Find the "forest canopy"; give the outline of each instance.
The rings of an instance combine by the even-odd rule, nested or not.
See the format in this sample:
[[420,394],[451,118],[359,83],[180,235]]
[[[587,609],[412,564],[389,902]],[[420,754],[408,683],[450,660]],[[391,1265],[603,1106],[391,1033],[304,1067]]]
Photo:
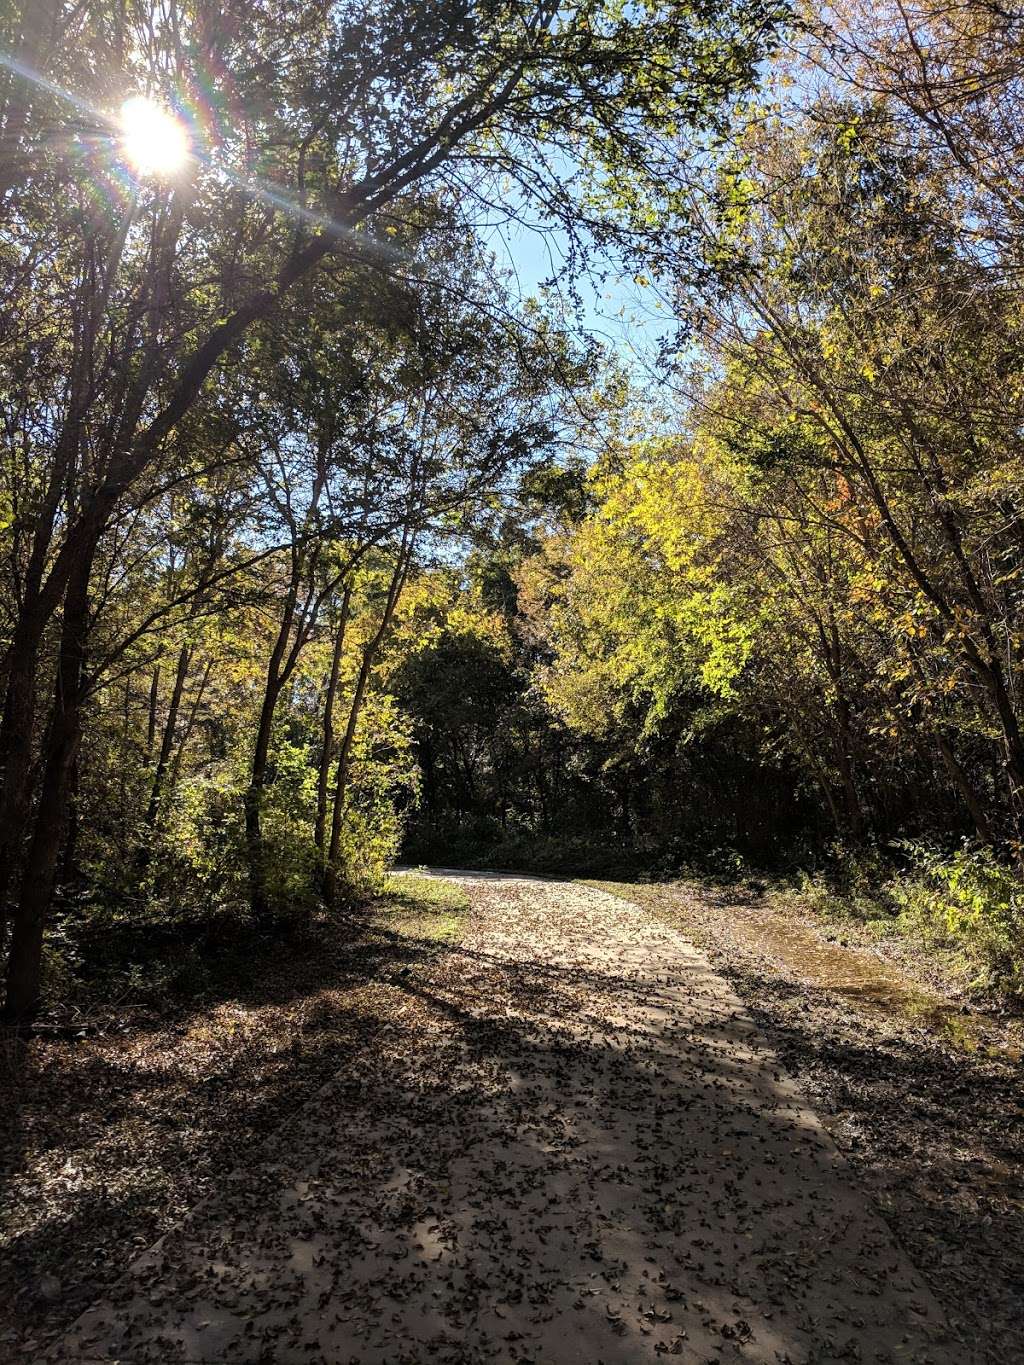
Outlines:
[[[0,22],[0,574],[0,901],[8,1015],[21,1019],[92,971],[118,935],[269,934],[357,898],[396,858],[580,867],[614,859],[650,870],[725,859],[871,876],[888,909],[962,945],[987,983],[1023,988],[1024,925],[1018,905],[1024,811],[1021,464],[1024,68],[1021,18],[980,1],[795,8],[772,2],[381,0],[128,0],[25,0]],[[629,280],[671,319],[657,353],[631,363],[574,317],[571,301],[607,276]],[[495,234],[516,222],[557,242],[560,281],[523,299]]]

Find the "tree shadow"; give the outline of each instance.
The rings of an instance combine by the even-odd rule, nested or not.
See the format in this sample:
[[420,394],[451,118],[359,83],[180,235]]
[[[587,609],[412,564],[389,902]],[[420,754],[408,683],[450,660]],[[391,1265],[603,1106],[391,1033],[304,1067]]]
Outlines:
[[884,1014],[849,1013],[837,1004],[837,992],[775,976],[760,966],[716,964],[717,970],[731,981],[787,1068],[818,1108],[857,1175],[871,1191],[877,1205],[926,1276],[964,1338],[977,1337],[978,1323],[985,1324],[977,1358],[998,1365],[1018,1357],[1024,1330],[1024,1135],[1019,1116],[1024,1108],[1024,1076],[1000,1059],[968,1054],[922,1027],[916,1040],[903,1028],[893,1030]]
[[[365,1123],[368,1112],[405,1134],[402,1161],[436,1186],[474,1129],[515,1150],[525,1165],[557,1144],[547,1108],[539,1104],[525,1126],[495,1125],[495,1091],[469,1076],[461,1087],[455,1083],[468,1070],[519,1077],[552,1076],[568,1085],[579,1067],[598,1078],[612,1069],[652,1136],[642,1158],[653,1162],[645,1219],[653,1237],[682,1235],[662,1206],[680,1169],[658,1156],[658,1146],[670,1151],[709,1086],[730,1091],[728,1152],[739,1141],[761,1151],[792,1127],[761,1095],[745,1093],[747,1072],[732,1059],[750,1043],[750,1026],[742,1016],[716,1017],[696,1026],[667,1028],[655,1051],[660,1058],[699,1054],[704,1069],[656,1095],[647,1063],[630,1054],[644,1043],[643,1030],[615,1016],[643,1000],[658,1007],[659,991],[627,970],[596,970],[549,961],[511,962],[503,955],[378,928],[353,937],[327,956],[316,944],[275,970],[260,971],[181,1015],[176,1026],[185,1036],[221,1005],[260,1010],[303,1005],[307,1014],[298,1049],[286,1048],[268,1064],[254,1088],[248,1055],[226,1056],[203,1075],[174,1051],[158,1066],[147,1048],[131,1058],[87,1040],[67,1089],[60,1093],[57,1057],[48,1069],[22,1054],[22,1077],[35,1066],[35,1096],[22,1106],[38,1151],[40,1111],[54,1103],[52,1126],[40,1145],[62,1152],[65,1126],[82,1110],[95,1116],[81,1150],[102,1149],[111,1130],[147,1148],[147,1160],[169,1174],[142,1188],[110,1189],[108,1156],[101,1151],[99,1182],[59,1200],[9,1244],[12,1261],[0,1285],[20,1294],[16,1322],[49,1333],[66,1325],[84,1304],[103,1295],[132,1257],[126,1249],[151,1240],[167,1226],[168,1206],[184,1208],[205,1198],[244,1151],[249,1169],[281,1159],[289,1169],[318,1164],[317,1146],[338,1142],[338,1124]],[[971,1246],[970,1212],[943,1197],[939,1178],[930,1201],[924,1187],[955,1147],[957,1112],[941,1105],[942,1089],[966,1084],[965,1104],[984,1104],[984,1086],[953,1067],[935,1072],[930,1049],[893,1041],[849,1044],[816,1031],[813,1016],[781,1030],[776,1014],[759,1011],[784,1061],[801,1075],[813,1064],[848,1076],[861,1112],[888,1121],[899,1111],[902,1135],[879,1149],[877,1176],[882,1186],[921,1206],[940,1246]],[[450,1027],[438,1044],[447,1062],[414,1082],[375,1059],[396,1025],[395,1002],[403,999]],[[716,1271],[700,1288],[719,1326],[742,1334],[745,1318],[729,1306],[737,1297]],[[793,1262],[765,1253],[757,1273],[783,1293]],[[365,1156],[386,1207],[395,1151],[382,1166],[371,1143]],[[1023,1217],[1003,1210],[987,1234],[1017,1244]],[[761,993],[782,1007],[807,991],[765,977]],[[339,994],[369,985],[385,989],[384,998],[347,1010]],[[593,1122],[594,1151],[611,1167],[621,1154]],[[432,1152],[418,1151],[407,1135],[412,1120],[433,1134]],[[65,1287],[57,1304],[40,1295],[43,1274],[55,1274]],[[712,972],[697,958],[688,979],[697,995]],[[983,1132],[985,1160],[998,1159],[999,1137],[994,1129]],[[625,1336],[638,1353],[651,1347],[635,1322]],[[302,1104],[323,1084],[329,1097],[314,1111]],[[139,1036],[156,1047],[160,1027],[150,1021]],[[596,1082],[587,1110],[600,1114],[601,1086]],[[133,1130],[132,1123],[149,1110],[160,1120]],[[409,1264],[433,1274],[430,1259],[414,1255]],[[444,1313],[432,1325],[436,1335],[452,1328]],[[778,1350],[796,1350],[780,1325]],[[908,1157],[920,1165],[914,1182],[908,1181]],[[923,1070],[933,1076],[925,1093],[920,1089]],[[360,1245],[341,1240],[355,1258]],[[608,1269],[605,1252],[592,1264]],[[727,1176],[735,1158],[722,1157]],[[725,1220],[731,1235],[743,1225]],[[589,1264],[594,1251],[575,1253]],[[684,1262],[675,1273],[696,1273]],[[559,1022],[574,1020],[572,1035]]]
[[[372,1362],[481,1361],[499,1341],[518,1341],[501,1359],[624,1365],[684,1346],[691,1359],[841,1359],[860,1344],[877,1359],[937,1360],[909,1304],[921,1295],[909,1266],[896,1263],[889,1234],[863,1215],[862,1199],[846,1182],[841,1160],[768,1065],[750,1060],[753,1028],[742,1011],[725,1012],[711,995],[693,1019],[661,1021],[658,1010],[672,989],[622,973],[545,963],[509,965],[491,953],[456,947],[434,973],[405,974],[401,946],[390,940],[365,949],[362,964],[449,1025],[430,1050],[383,1069],[364,1055],[278,1130],[231,1193],[216,1195],[120,1284],[107,1307],[84,1325],[104,1346],[127,1327],[136,1359],[254,1361],[257,1339],[281,1362],[313,1358]],[[697,997],[710,974],[697,959],[680,970]]]

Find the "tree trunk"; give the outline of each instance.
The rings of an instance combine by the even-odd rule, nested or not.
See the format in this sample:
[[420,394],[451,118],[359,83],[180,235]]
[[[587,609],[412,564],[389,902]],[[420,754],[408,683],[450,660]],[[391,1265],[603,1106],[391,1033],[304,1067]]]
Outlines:
[[77,850],[80,831],[80,823],[78,806],[80,790],[80,751],[75,757],[69,777],[67,809],[66,834],[57,884],[64,887],[81,875],[77,864]]
[[1024,821],[1024,739],[1021,734],[1018,718],[1007,688],[1001,667],[994,660],[989,667],[989,689],[998,714],[1003,735],[1006,772],[1010,788],[1011,808],[1019,835]]
[[847,828],[853,839],[860,839],[863,827],[863,818],[850,755],[849,732],[842,722],[837,747],[837,760],[844,798]]
[[181,741],[177,748],[171,768],[170,779],[170,785],[172,792],[177,785],[183,755],[193,733],[196,719],[213,667],[213,661],[211,657],[207,662],[194,697]]
[[318,771],[317,806],[314,836],[315,846],[322,851],[325,843],[329,790],[329,771],[334,741],[333,715],[351,598],[351,587],[347,586],[344,592],[334,646],[322,721],[322,745]]
[[146,754],[147,761],[151,760],[154,748],[157,720],[157,712],[159,696],[160,668],[158,663],[154,668],[150,688],[149,697]]
[[8,684],[0,732],[0,762],[3,768],[3,785],[0,797],[0,922],[4,921],[15,870],[20,861],[21,844],[28,816],[31,796],[32,740],[35,731],[38,653],[45,622],[32,614],[26,614],[18,621],[8,654]]
[[352,747],[372,664],[372,652],[369,644],[364,651],[344,735],[339,753],[334,795],[329,848],[323,875],[323,897],[329,902],[335,899],[338,889],[338,864],[342,823]]
[[985,813],[974,787],[956,756],[948,740],[940,731],[935,731],[935,739],[945,766],[954,785],[959,792],[970,814],[979,837],[983,843],[991,845],[993,841],[992,831]]
[[[290,670],[283,666],[295,621],[295,609],[301,572],[297,562],[293,561],[292,577],[286,595],[277,637],[267,668],[265,689],[256,731],[249,783],[243,799],[251,908],[254,920],[265,920],[269,913],[265,873],[261,818],[262,793],[265,783],[273,724],[277,704]],[[298,654],[292,650],[292,664]]]
[[264,921],[269,917],[269,907],[264,862],[261,816],[262,793],[265,784],[274,715],[283,684],[273,667],[269,672],[257,728],[249,784],[243,798],[251,909],[254,920]]
[[338,760],[331,825],[330,843],[323,876],[323,896],[330,903],[335,899],[338,889],[338,863],[345,796],[353,747],[358,721],[374,661],[388,630],[409,570],[413,546],[407,534],[400,549],[391,581],[380,626],[364,650]]
[[145,817],[145,823],[150,830],[156,825],[158,816],[164,780],[173,749],[181,700],[193,653],[191,645],[183,644],[179,653],[168,713],[163,732],[160,751],[153,780],[149,802]]
[[7,973],[6,1015],[17,1021],[32,1018],[40,1003],[43,935],[56,880],[67,815],[72,776],[81,737],[81,712],[84,699],[84,649],[89,626],[88,589],[93,553],[81,560],[69,584],[66,598],[54,706],[44,748],[44,769],[34,828],[25,863],[20,899],[14,919]]

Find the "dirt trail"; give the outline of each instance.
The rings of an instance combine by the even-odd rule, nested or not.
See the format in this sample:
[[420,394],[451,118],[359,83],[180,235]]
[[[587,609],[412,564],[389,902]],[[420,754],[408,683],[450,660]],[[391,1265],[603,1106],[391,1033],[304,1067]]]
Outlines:
[[407,990],[428,1000],[448,1021],[396,1075],[348,1069],[177,1231],[135,1263],[110,1299],[82,1316],[53,1359],[146,1362],[461,1363],[494,1361],[541,1365],[629,1365],[673,1355],[691,1362],[967,1362],[964,1346],[951,1346],[936,1302],[867,1200],[729,986],[682,936],[630,905],[589,887],[495,875],[453,873],[475,902],[468,933],[445,967],[409,975]]

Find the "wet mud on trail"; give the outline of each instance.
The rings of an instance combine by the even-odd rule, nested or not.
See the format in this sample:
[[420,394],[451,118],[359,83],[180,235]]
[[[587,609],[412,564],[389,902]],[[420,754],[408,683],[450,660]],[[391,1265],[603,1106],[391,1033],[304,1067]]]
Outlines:
[[446,1023],[386,1072],[357,1059],[177,1228],[137,1261],[106,1299],[85,1313],[48,1358],[67,1361],[198,1362],[519,1363],[523,1365],[628,1365],[673,1356],[692,1362],[970,1362],[966,1346],[951,1342],[940,1308],[731,988],[681,934],[628,903],[587,886],[492,874],[444,872],[462,882],[474,905],[462,943],[406,982]]

